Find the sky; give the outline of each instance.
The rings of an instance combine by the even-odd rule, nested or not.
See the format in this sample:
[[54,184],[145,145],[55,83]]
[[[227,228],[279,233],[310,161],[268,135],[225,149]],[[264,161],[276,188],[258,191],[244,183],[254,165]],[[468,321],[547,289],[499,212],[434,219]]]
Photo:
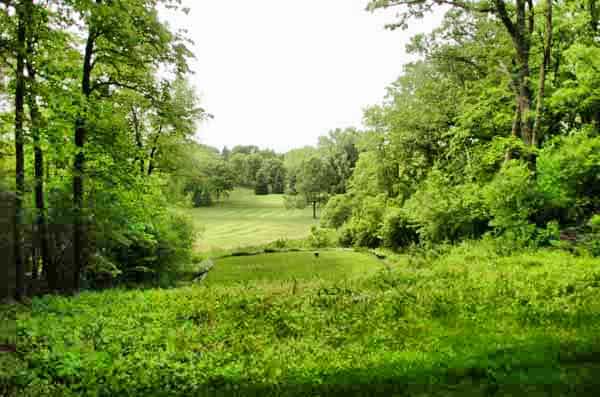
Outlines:
[[384,28],[386,23],[393,22],[396,11],[389,10],[372,13],[365,11],[367,0],[184,0],[183,4],[191,9],[188,16],[164,11],[164,17],[174,29],[185,28],[194,44],[191,48],[195,56],[191,64],[193,75],[189,78],[200,96],[201,104],[215,118],[199,124],[196,138],[201,142],[218,148],[252,144],[282,152],[299,147],[316,144],[318,137],[336,128],[361,127],[364,107],[382,102],[385,88],[402,73],[402,65],[415,59],[405,53],[404,47],[415,33],[431,31],[441,21],[441,11],[414,22],[408,30],[389,31]]

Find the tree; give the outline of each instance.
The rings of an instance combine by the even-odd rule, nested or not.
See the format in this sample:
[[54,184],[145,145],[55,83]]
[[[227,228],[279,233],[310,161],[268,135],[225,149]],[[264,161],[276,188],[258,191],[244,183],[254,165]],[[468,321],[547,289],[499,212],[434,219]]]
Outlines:
[[24,135],[24,104],[26,92],[26,84],[24,71],[25,65],[25,60],[27,55],[26,38],[27,21],[31,10],[26,4],[29,0],[22,0],[16,6],[17,23],[16,42],[16,52],[15,56],[16,60],[15,81],[15,119],[14,123],[15,161],[16,165],[15,170],[15,184],[16,188],[15,203],[14,236],[14,248],[16,275],[17,275],[16,296],[17,300],[22,300],[25,293],[25,275],[23,251],[23,237],[22,232],[24,221],[24,217],[23,200],[25,192]]
[[404,9],[400,14],[400,20],[396,23],[388,26],[391,28],[406,27],[410,18],[422,16],[424,12],[431,11],[436,5],[445,5],[466,10],[470,12],[483,13],[491,13],[499,19],[511,38],[514,50],[514,59],[516,67],[515,83],[516,99],[516,107],[512,131],[513,136],[520,135],[526,145],[537,145],[537,139],[533,133],[533,124],[531,108],[532,94],[530,83],[530,63],[531,37],[534,30],[534,13],[533,0],[515,0],[513,5],[515,14],[513,18],[509,4],[503,0],[493,0],[489,3],[480,1],[430,0],[372,0],[369,4],[368,9],[372,10],[389,7],[400,6]]
[[[155,70],[157,62],[161,61],[175,66],[177,72],[183,73],[187,71],[186,59],[189,53],[178,36],[173,35],[159,20],[155,10],[156,2],[151,0],[135,1],[125,1],[118,4],[101,0],[73,0],[69,2],[81,16],[86,29],[85,49],[82,62],[80,107],[75,126],[75,144],[77,149],[73,164],[73,200],[75,216],[74,236],[73,240],[75,264],[73,289],[79,290],[81,274],[87,263],[85,248],[87,237],[85,221],[84,199],[85,165],[86,161],[85,152],[86,142],[93,123],[91,111],[93,103],[110,94],[112,88],[120,87],[140,91],[147,90],[146,79],[149,70]],[[149,175],[154,166],[150,162]]]
[[254,190],[256,195],[265,195],[269,194],[269,175],[265,168],[260,168],[256,175],[256,178]]
[[335,176],[332,185],[331,193],[337,194],[341,194],[346,192],[348,182],[352,174],[359,155],[358,143],[359,133],[355,128],[349,128],[344,130],[338,129],[331,131],[328,135],[319,138],[318,150],[322,153],[328,163],[333,170]]
[[298,193],[304,196],[307,202],[311,204],[313,209],[313,218],[316,219],[317,207],[322,203],[326,202],[328,193],[331,187],[333,178],[333,174],[327,164],[321,158],[313,156],[303,162],[298,175],[297,185]]

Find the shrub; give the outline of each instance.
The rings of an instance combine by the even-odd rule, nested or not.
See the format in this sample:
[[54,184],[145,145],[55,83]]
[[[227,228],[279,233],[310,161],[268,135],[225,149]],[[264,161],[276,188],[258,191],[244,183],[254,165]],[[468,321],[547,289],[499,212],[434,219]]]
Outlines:
[[548,143],[540,153],[537,163],[537,169],[538,173],[537,180],[538,187],[548,205],[568,211],[568,220],[577,220],[586,218],[598,208],[600,208],[600,136],[593,136],[589,131],[575,131],[570,136],[560,136]]
[[384,215],[380,233],[382,240],[384,246],[395,249],[408,246],[409,245],[418,242],[419,238],[414,226],[411,224],[408,216],[403,209],[393,206],[389,206],[386,210]]
[[433,170],[418,190],[404,205],[404,211],[409,218],[410,222],[414,224],[421,240],[436,243],[444,241],[458,241],[462,239],[477,237],[483,234],[487,228],[488,215],[484,204],[480,186],[476,184],[453,185],[449,177],[438,170]]
[[537,191],[533,176],[526,163],[518,160],[509,161],[484,189],[483,194],[486,204],[492,217],[490,224],[500,234],[505,234],[508,238],[525,243],[531,239],[535,230],[535,225],[530,223],[530,219],[540,206],[540,197]]
[[329,199],[329,200],[324,208],[321,218],[321,222],[322,226],[330,228],[339,228],[352,216],[353,202],[351,196],[344,194],[339,195],[336,195]]
[[333,245],[334,238],[332,238],[333,231],[329,229],[319,228],[321,227],[311,226],[311,233],[308,238],[308,243],[311,247],[316,248],[323,248],[328,247]]
[[374,197],[365,197],[354,210],[351,218],[341,231],[340,240],[340,244],[345,246],[350,244],[356,246],[373,248],[377,247],[381,244],[382,240],[379,233],[382,222],[386,204],[386,194],[381,194]]

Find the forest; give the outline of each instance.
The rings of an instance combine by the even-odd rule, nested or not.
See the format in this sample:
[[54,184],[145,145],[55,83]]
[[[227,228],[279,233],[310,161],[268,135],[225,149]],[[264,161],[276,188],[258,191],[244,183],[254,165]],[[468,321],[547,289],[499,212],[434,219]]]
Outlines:
[[333,127],[314,144],[281,153],[254,145],[215,148],[198,142],[198,126],[214,117],[202,103],[192,80],[193,43],[187,32],[162,20],[162,11],[189,13],[179,0],[0,0],[0,241],[1,255],[0,326],[0,396],[218,395],[524,395],[550,392],[544,386],[556,385],[559,395],[591,395],[600,373],[600,4],[595,0],[365,0],[365,12],[395,12],[388,30],[405,29],[433,12],[445,11],[442,23],[430,32],[413,35],[405,49],[413,58],[387,87],[384,99],[364,109],[363,126]]

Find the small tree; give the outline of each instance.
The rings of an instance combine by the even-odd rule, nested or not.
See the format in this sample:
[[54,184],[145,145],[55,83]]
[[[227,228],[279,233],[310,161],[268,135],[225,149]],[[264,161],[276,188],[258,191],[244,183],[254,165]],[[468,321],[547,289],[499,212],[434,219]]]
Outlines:
[[297,177],[297,189],[299,193],[305,196],[307,203],[311,204],[313,208],[313,218],[316,219],[317,207],[327,201],[328,194],[332,184],[332,171],[328,165],[320,157],[314,156],[303,162]]

